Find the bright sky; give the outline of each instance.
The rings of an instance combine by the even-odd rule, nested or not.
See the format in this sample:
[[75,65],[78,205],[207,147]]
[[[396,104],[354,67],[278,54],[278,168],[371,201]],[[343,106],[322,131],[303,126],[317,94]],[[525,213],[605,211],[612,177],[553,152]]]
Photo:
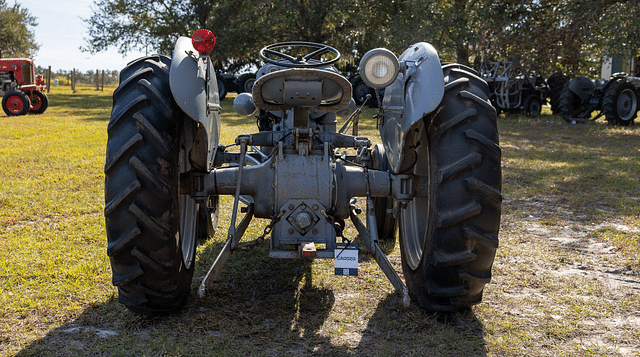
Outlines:
[[[74,68],[83,72],[90,70],[120,70],[125,67],[128,62],[144,55],[139,53],[128,54],[125,58],[113,47],[93,55],[87,52],[83,52],[78,49],[86,44],[84,39],[87,35],[87,28],[81,18],[89,18],[92,14],[91,8],[95,0],[16,0],[35,17],[38,24],[35,28],[36,41],[41,47],[34,58],[35,64],[45,68],[51,65],[52,71],[63,70],[70,71]],[[14,3],[10,0],[8,4]]]

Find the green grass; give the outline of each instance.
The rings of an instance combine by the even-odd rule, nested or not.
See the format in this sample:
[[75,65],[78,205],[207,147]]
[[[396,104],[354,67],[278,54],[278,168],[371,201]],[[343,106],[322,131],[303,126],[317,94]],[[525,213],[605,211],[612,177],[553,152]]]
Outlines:
[[[154,317],[134,315],[117,302],[117,290],[112,287],[103,216],[103,167],[112,89],[102,92],[82,87],[78,93],[56,89],[50,95],[50,107],[43,115],[0,118],[0,356],[76,355],[81,356],[249,356],[349,355],[380,356],[594,356],[639,354],[640,302],[634,290],[613,289],[604,277],[639,279],[640,221],[640,127],[614,128],[598,122],[572,126],[549,114],[533,119],[517,116],[499,117],[503,156],[504,196],[501,241],[493,271],[493,282],[487,286],[483,302],[464,314],[433,316],[415,307],[403,309],[390,283],[371,258],[362,257],[359,277],[334,277],[331,260],[286,261],[267,258],[268,242],[249,252],[234,253],[204,301],[195,298],[195,289],[220,250],[230,222],[231,198],[224,197],[217,235],[200,245],[191,299],[185,308],[172,316]],[[233,115],[232,100],[223,101],[223,144],[232,142],[236,134],[255,131],[255,118]],[[366,109],[361,118],[360,134],[378,141],[371,109]],[[594,254],[583,242],[612,244],[615,254]],[[266,221],[254,219],[244,238],[248,240],[261,234]],[[397,270],[400,266],[398,246],[388,246],[389,258]],[[576,238],[576,242],[564,245],[550,240],[555,237]],[[355,238],[353,227],[346,234]]]
[[0,170],[2,177],[0,184],[0,279],[0,303],[3,308],[0,317],[0,351],[13,352],[45,335],[51,327],[79,316],[88,306],[101,303],[111,298],[114,292],[109,286],[110,276],[109,262],[104,253],[103,188],[104,177],[102,171],[106,133],[104,129],[109,116],[110,93],[83,91],[77,94],[59,90],[50,94],[50,106],[44,114],[15,117],[0,117]]

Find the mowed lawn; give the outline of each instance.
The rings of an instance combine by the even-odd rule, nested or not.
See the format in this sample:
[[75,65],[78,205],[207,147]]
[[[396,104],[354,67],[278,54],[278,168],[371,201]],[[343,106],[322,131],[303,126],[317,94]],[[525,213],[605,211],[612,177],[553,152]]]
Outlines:
[[[623,128],[608,127],[601,121],[573,126],[546,112],[541,118],[499,116],[503,160],[504,194],[501,243],[495,263],[493,281],[487,286],[483,302],[464,314],[434,316],[413,306],[404,310],[393,288],[372,259],[362,256],[358,278],[333,277],[332,261],[285,261],[266,258],[268,244],[260,245],[250,252],[235,252],[205,301],[195,297],[196,288],[220,249],[230,220],[231,199],[224,198],[217,234],[198,248],[198,261],[189,304],[178,313],[160,317],[141,316],[130,312],[117,302],[117,290],[112,286],[104,225],[104,158],[112,89],[80,88],[77,93],[55,87],[49,96],[50,104],[45,114],[16,117],[0,116],[0,356],[219,356],[290,356],[311,355],[334,356],[640,356],[640,125]],[[234,115],[231,97],[223,100],[223,143],[231,143],[237,134],[255,132],[255,118]],[[364,110],[360,133],[378,142],[372,109]],[[246,241],[260,235],[267,222],[255,219],[246,235]],[[385,247],[394,266],[400,268],[398,245]]]

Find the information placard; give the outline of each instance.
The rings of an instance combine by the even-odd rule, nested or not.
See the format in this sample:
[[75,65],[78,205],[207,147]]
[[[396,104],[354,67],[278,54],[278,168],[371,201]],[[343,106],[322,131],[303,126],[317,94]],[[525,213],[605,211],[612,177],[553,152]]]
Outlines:
[[335,275],[352,276],[358,276],[358,247],[357,243],[337,243],[336,248],[334,252],[335,270]]

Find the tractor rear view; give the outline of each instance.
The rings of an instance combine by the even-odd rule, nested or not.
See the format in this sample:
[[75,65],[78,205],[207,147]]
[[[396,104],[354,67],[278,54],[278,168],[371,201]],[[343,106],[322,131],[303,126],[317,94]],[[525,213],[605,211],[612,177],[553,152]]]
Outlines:
[[[495,110],[489,101],[488,85],[472,69],[456,64],[442,64],[432,45],[422,42],[412,45],[399,57],[382,47],[368,51],[360,62],[360,73],[367,87],[385,91],[379,110],[379,145],[368,138],[345,133],[357,112],[350,81],[335,68],[341,52],[328,45],[298,41],[270,44],[258,51],[262,64],[251,91],[239,94],[233,102],[236,114],[257,119],[258,132],[240,133],[232,144],[220,145],[222,110],[215,72],[208,54],[215,46],[215,36],[203,28],[190,38],[179,37],[172,57],[156,55],[133,61],[120,73],[120,86],[114,91],[105,162],[105,223],[114,284],[119,288],[119,300],[132,311],[153,314],[176,310],[186,304],[193,280],[197,242],[213,233],[219,211],[219,197],[226,194],[234,199],[225,243],[197,290],[200,299],[216,288],[213,283],[255,217],[267,222],[261,242],[269,234],[269,257],[281,259],[334,259],[336,275],[358,275],[358,251],[371,255],[398,292],[403,306],[413,303],[426,310],[452,313],[481,302],[484,286],[491,280],[491,270],[498,244],[502,197],[501,158]],[[403,280],[378,243],[399,240]],[[352,235],[343,229],[350,220],[358,233]]]
[[16,116],[31,113],[39,114],[44,112],[48,106],[48,98],[45,92],[46,88],[45,83],[44,76],[35,76],[33,60],[25,58],[2,58],[0,61],[0,96],[2,96],[2,107],[5,113],[9,116]]

